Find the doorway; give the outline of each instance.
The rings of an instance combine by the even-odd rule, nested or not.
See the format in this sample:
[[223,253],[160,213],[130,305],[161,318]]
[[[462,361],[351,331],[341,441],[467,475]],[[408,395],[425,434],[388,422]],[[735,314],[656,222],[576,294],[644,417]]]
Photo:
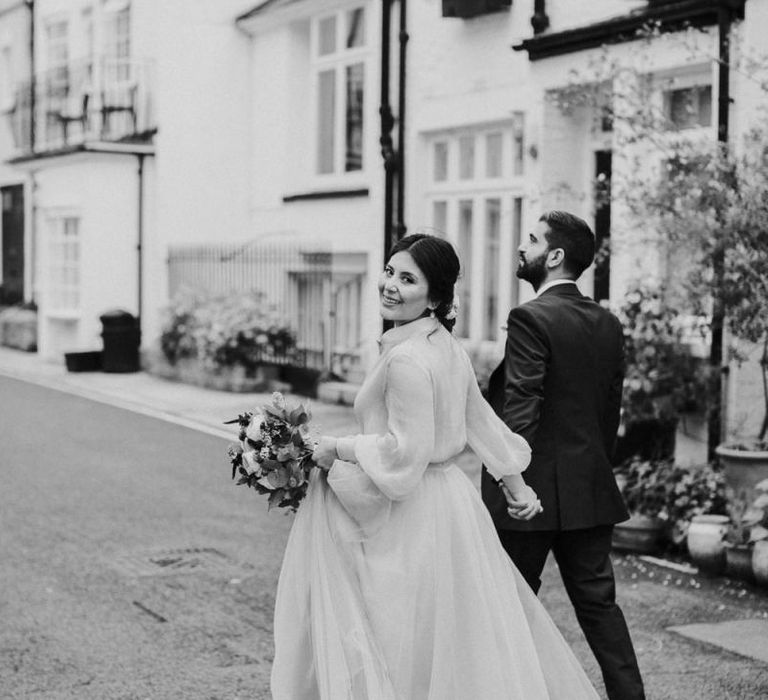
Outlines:
[[10,305],[22,302],[24,297],[24,189],[22,184],[0,188],[0,194],[2,198],[2,247],[2,276],[0,280],[0,304]]

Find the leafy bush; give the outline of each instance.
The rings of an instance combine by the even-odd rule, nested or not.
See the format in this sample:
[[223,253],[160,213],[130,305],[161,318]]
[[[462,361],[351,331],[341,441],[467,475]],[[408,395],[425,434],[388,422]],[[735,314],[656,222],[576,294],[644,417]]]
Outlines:
[[614,310],[623,324],[625,347],[625,375],[622,406],[622,420],[625,425],[651,420],[662,421],[676,420],[680,413],[704,404],[707,386],[707,366],[692,355],[684,341],[685,329],[677,311],[666,304],[664,287],[640,283],[629,289],[622,301]]
[[673,460],[647,460],[636,457],[629,460],[615,470],[624,482],[622,493],[628,509],[631,513],[660,518],[666,522],[668,536],[672,544],[678,546],[684,542],[692,518],[697,515],[708,514],[725,514],[728,506],[727,493],[723,474],[715,465],[684,467],[675,464]]
[[185,291],[174,299],[168,310],[160,341],[162,352],[172,365],[182,358],[197,358],[207,369],[241,366],[249,376],[260,364],[286,364],[292,360],[296,347],[296,337],[287,320],[266,299],[265,295],[259,292],[247,292],[217,297],[205,297]]

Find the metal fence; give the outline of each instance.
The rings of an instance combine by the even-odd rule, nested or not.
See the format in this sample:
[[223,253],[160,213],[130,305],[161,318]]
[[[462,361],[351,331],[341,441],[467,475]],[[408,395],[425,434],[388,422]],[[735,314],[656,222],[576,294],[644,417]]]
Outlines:
[[257,240],[241,244],[213,244],[171,247],[168,260],[169,295],[172,299],[180,290],[186,289],[212,296],[257,291],[265,295],[266,304],[275,308],[288,322],[297,337],[298,365],[347,377],[360,369],[362,294],[366,265],[366,253],[338,253],[290,240],[262,241]]

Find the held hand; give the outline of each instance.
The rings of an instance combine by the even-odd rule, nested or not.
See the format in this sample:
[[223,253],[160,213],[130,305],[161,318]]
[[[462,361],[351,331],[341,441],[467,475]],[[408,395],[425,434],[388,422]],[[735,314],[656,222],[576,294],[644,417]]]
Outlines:
[[502,483],[502,490],[507,500],[507,512],[510,517],[517,520],[526,521],[531,519],[543,511],[540,501],[531,487],[526,485],[523,489],[513,493]]
[[313,452],[313,459],[318,466],[324,470],[330,469],[334,462],[338,457],[336,449],[337,438],[330,436],[321,436]]

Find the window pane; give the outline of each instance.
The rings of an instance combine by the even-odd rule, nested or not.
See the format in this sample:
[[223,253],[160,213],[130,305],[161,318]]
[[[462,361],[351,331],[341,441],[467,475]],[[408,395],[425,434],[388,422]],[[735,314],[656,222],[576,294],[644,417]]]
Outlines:
[[318,73],[318,151],[317,172],[321,174],[333,173],[334,169],[334,133],[335,111],[335,71],[329,70]]
[[[519,260],[518,251],[521,242],[522,226],[522,211],[523,199],[519,197],[513,198],[512,217],[512,229],[511,233],[512,237],[512,269],[517,270]],[[511,300],[511,305],[516,306],[519,302],[519,282],[514,274],[512,279]]]
[[497,178],[502,176],[503,143],[502,134],[498,132],[486,134],[486,177],[491,178]]
[[712,99],[711,86],[697,86],[695,87],[671,90],[665,93],[665,106],[668,118],[672,125],[681,129],[699,126],[711,126],[711,118]]
[[458,286],[458,292],[460,304],[460,309],[457,319],[457,335],[464,337],[469,337],[471,292],[472,244],[473,202],[469,200],[460,200],[459,205],[459,219],[458,254],[462,265],[461,276]]
[[50,228],[47,285],[47,300],[52,309],[73,309],[79,305],[79,284],[80,278],[79,255],[79,219],[72,217],[57,218],[50,221]]
[[354,48],[363,46],[365,42],[364,23],[364,8],[357,8],[347,13],[347,31],[346,48]]
[[448,142],[438,142],[434,144],[433,155],[434,159],[433,166],[433,178],[435,182],[442,182],[447,180],[448,174]]
[[474,179],[475,140],[474,136],[464,136],[459,139],[459,176],[461,180]]
[[712,123],[712,90],[711,86],[698,87],[698,123],[702,126],[710,126]]
[[447,228],[447,201],[437,201],[433,203],[432,222],[434,236],[435,235],[446,238]]
[[346,94],[347,98],[346,111],[346,147],[345,168],[346,172],[362,170],[363,132],[364,71],[364,65],[361,63],[346,67]]
[[484,325],[483,338],[489,340],[496,340],[498,333],[498,300],[500,229],[500,223],[501,203],[499,199],[487,199],[485,205],[485,234],[484,241],[485,245],[484,264],[484,292],[483,296],[484,308]]
[[322,19],[319,23],[319,40],[318,53],[322,56],[331,54],[336,51],[336,15]]
[[522,113],[516,113],[513,128],[513,175],[522,175],[524,171],[524,121]]

